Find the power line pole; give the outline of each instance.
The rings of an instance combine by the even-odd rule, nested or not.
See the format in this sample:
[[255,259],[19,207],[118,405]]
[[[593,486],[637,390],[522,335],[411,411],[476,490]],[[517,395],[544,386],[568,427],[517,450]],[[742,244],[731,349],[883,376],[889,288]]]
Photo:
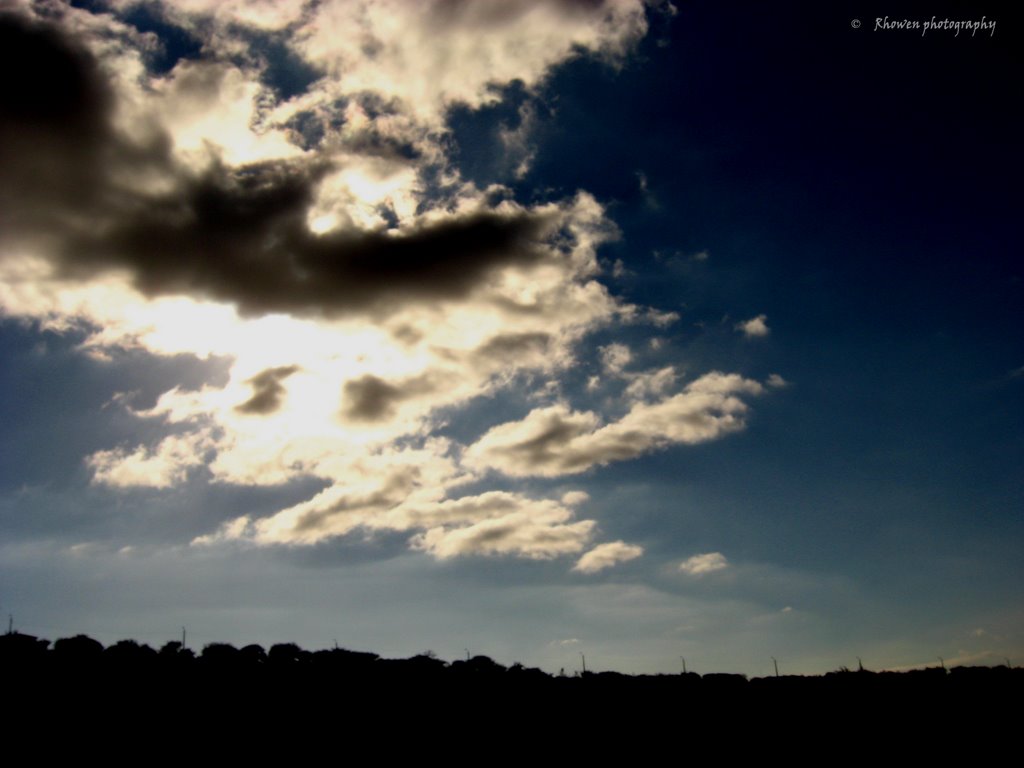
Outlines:
[[773,661],[775,674],[776,677],[779,677],[778,665],[776,660],[775,657],[771,657]]

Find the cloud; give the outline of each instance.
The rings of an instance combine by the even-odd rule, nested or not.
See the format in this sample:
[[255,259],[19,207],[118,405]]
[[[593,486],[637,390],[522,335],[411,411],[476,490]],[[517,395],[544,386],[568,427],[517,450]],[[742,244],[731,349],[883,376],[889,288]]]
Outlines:
[[595,523],[589,520],[568,523],[569,516],[560,510],[545,514],[512,513],[503,517],[488,519],[472,525],[453,529],[432,528],[410,540],[413,547],[430,553],[439,559],[470,555],[512,555],[532,559],[550,559],[580,551],[588,541]]
[[[359,312],[388,312],[412,300],[427,303],[465,300],[479,288],[503,282],[507,271],[530,274],[563,267],[563,259],[545,243],[573,229],[558,205],[527,209],[508,202],[492,207],[482,194],[465,189],[461,200],[420,201],[420,213],[406,199],[416,184],[417,157],[382,165],[342,151],[309,156],[279,141],[241,162],[227,151],[248,142],[266,142],[273,129],[252,129],[258,94],[247,89],[237,100],[240,112],[229,119],[210,112],[229,101],[247,75],[240,70],[206,62],[183,62],[150,90],[117,96],[91,51],[52,27],[5,16],[2,21],[11,57],[31,53],[44,96],[32,96],[23,86],[7,86],[0,129],[7,154],[0,177],[6,191],[3,244],[7,250],[30,249],[50,258],[59,276],[84,282],[106,272],[127,272],[135,288],[147,296],[180,295],[232,303],[247,315],[280,312],[318,316]],[[147,100],[164,111],[145,119],[146,133],[133,136],[118,126],[118,113]],[[389,178],[400,180],[377,204],[395,213],[396,200],[406,215],[391,227],[362,207]],[[335,202],[328,204],[321,198],[326,186]],[[185,126],[182,115],[199,115]],[[357,194],[357,202],[338,192]]]
[[696,576],[700,576],[722,570],[726,568],[730,565],[724,555],[718,552],[712,552],[695,555],[680,564],[679,569],[681,572]]
[[766,323],[766,315],[762,314],[753,318],[736,324],[735,329],[743,333],[748,338],[754,338],[769,336],[770,330]]
[[[64,4],[20,4],[0,13],[0,64],[33,75],[0,82],[0,313],[82,336],[81,350],[101,361],[122,350],[223,359],[224,376],[193,389],[169,388],[150,409],[125,411],[161,435],[98,450],[85,459],[95,484],[119,489],[168,488],[196,479],[241,486],[275,486],[301,479],[322,482],[319,493],[267,515],[240,515],[194,537],[194,544],[308,545],[357,532],[408,532],[411,547],[440,559],[474,554],[542,559],[581,554],[591,546],[597,521],[576,517],[587,495],[575,490],[552,499],[476,486],[492,468],[512,477],[568,475],[672,445],[713,439],[744,427],[745,395],[759,395],[762,385],[734,374],[707,373],[675,395],[675,368],[629,374],[630,347],[613,341],[601,351],[606,373],[626,383],[626,413],[616,418],[558,403],[480,433],[462,423],[462,443],[440,431],[467,403],[524,384],[562,398],[565,378],[588,334],[624,323],[670,324],[678,316],[618,300],[602,282],[597,250],[620,233],[590,193],[526,204],[504,187],[477,188],[454,165],[445,122],[454,104],[472,109],[495,102],[512,82],[527,94],[516,126],[500,132],[509,160],[524,174],[532,159],[536,113],[529,96],[560,63],[586,54],[616,65],[648,29],[641,0],[378,3],[177,0],[146,5],[162,25],[196,41],[192,55],[156,66],[160,35],[133,27],[130,0],[110,0],[102,14]],[[580,557],[580,571],[627,559],[632,546],[613,541]],[[283,89],[275,66],[301,68],[301,84]]]
[[747,407],[737,394],[759,395],[764,388],[756,382],[736,375],[713,372],[693,381],[680,393],[653,403],[635,403],[621,419],[602,426],[596,413],[573,411],[561,404],[531,411],[523,420],[493,427],[465,451],[464,463],[479,470],[494,469],[511,476],[555,476],[582,472],[594,466],[630,459],[673,444],[693,444],[711,440],[744,427],[744,417]]
[[321,4],[300,43],[302,55],[326,69],[349,91],[373,91],[396,101],[421,120],[441,120],[445,105],[458,102],[474,108],[497,100],[493,85],[518,80],[529,89],[539,83],[553,66],[586,50],[612,58],[622,56],[645,34],[647,27],[643,3],[637,0],[585,3],[542,0],[511,0],[501,3],[449,2],[400,2],[368,3],[336,0]]
[[205,453],[213,447],[214,443],[209,433],[200,431],[183,435],[173,435],[165,438],[152,450],[142,446],[130,452],[123,449],[100,451],[90,456],[87,463],[93,470],[96,481],[107,485],[120,488],[144,487],[167,488],[183,480],[189,469],[203,464]]
[[520,180],[526,176],[536,156],[536,148],[530,143],[530,137],[537,125],[536,111],[532,103],[528,101],[522,104],[518,111],[518,124],[514,129],[504,125],[499,129],[498,136],[504,150],[504,163],[511,167],[513,177]]
[[628,375],[630,382],[624,391],[624,396],[633,400],[641,400],[663,396],[674,387],[678,375],[674,366],[667,366],[660,369]]
[[[504,268],[530,271],[552,257],[541,243],[552,235],[556,222],[544,214],[522,210],[496,211],[480,210],[434,222],[423,221],[395,231],[336,231],[317,235],[307,228],[305,218],[320,170],[296,163],[272,162],[231,170],[217,166],[166,194],[133,199],[130,204],[115,200],[105,209],[90,203],[80,211],[109,222],[107,227],[55,226],[40,214],[39,224],[49,224],[49,239],[61,238],[52,251],[59,274],[81,280],[105,271],[127,270],[134,286],[146,296],[183,295],[235,304],[243,314],[284,313],[321,316],[360,312],[390,312],[409,301],[430,303],[465,299]],[[22,234],[42,237],[42,231]]]
[[251,378],[248,382],[252,385],[254,395],[248,400],[235,408],[240,412],[248,414],[266,415],[279,409],[286,391],[281,382],[300,369],[296,366],[292,365],[268,369]]
[[643,553],[643,548],[637,545],[631,545],[621,541],[616,541],[598,545],[583,555],[572,569],[584,573],[594,573],[622,562],[628,561],[640,557]]
[[603,369],[606,373],[613,374],[617,374],[621,373],[623,369],[632,360],[632,354],[628,346],[620,343],[613,343],[599,349]]
[[416,395],[430,391],[432,386],[428,378],[423,376],[394,384],[388,382],[376,376],[367,374],[359,378],[347,381],[343,387],[344,414],[354,419],[374,421],[386,418],[393,414],[398,403]]
[[216,533],[195,538],[193,545],[210,545],[231,540],[259,544],[308,544],[354,531],[419,531],[410,540],[410,546],[443,560],[459,556],[511,556],[542,560],[579,552],[589,543],[596,521],[575,520],[571,502],[529,498],[520,494],[496,491],[454,499],[443,499],[412,470],[391,473],[380,483],[366,477],[363,486],[345,490],[335,485],[314,499],[259,521],[245,516],[225,523]]

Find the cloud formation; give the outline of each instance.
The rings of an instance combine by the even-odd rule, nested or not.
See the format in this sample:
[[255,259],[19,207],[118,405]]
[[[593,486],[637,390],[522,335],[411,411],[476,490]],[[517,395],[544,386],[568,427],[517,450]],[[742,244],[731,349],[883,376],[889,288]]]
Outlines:
[[736,324],[736,330],[742,333],[748,338],[752,338],[765,337],[769,335],[770,330],[766,323],[766,315],[762,314],[753,318]]
[[494,469],[513,477],[542,476],[550,477],[583,472],[592,467],[629,459],[675,444],[693,444],[708,441],[743,428],[747,405],[739,398],[739,394],[756,395],[764,391],[760,383],[732,374],[712,372],[692,382],[680,393],[653,403],[637,402],[621,418],[603,426],[597,413],[573,411],[562,404],[533,410],[522,420],[493,427],[465,451],[464,463],[479,470]]
[[240,412],[248,414],[265,415],[272,413],[281,407],[282,399],[286,392],[282,382],[290,376],[298,371],[298,366],[291,365],[267,369],[248,380],[254,390],[251,398],[235,408]]
[[572,569],[584,573],[593,573],[636,558],[643,554],[643,548],[637,545],[631,545],[621,541],[615,541],[598,545],[583,555]]
[[700,576],[722,570],[728,568],[730,564],[722,553],[715,552],[694,555],[679,565],[679,569],[681,572],[696,576]]
[[[587,496],[576,490],[548,500],[514,490],[478,487],[492,469],[507,477],[560,477],[674,445],[704,442],[745,427],[746,397],[761,393],[761,384],[735,374],[709,373],[678,389],[676,367],[632,373],[630,347],[611,341],[601,352],[605,374],[626,384],[618,417],[557,403],[458,440],[441,431],[463,405],[517,386],[555,392],[588,333],[622,323],[670,324],[677,315],[618,300],[602,282],[597,250],[619,232],[589,192],[524,204],[505,186],[481,188],[463,178],[450,157],[446,121],[451,108],[493,105],[512,82],[529,96],[558,65],[582,55],[619,63],[647,30],[640,0],[465,2],[228,2],[168,0],[146,6],[159,21],[196,44],[181,52],[132,25],[129,0],[108,0],[100,13],[64,5],[16,2],[0,12],[0,61],[7,71],[31,70],[33,76],[0,82],[0,311],[58,332],[80,331],[83,351],[101,361],[118,349],[226,360],[227,379],[163,393],[152,407],[128,412],[164,433],[153,440],[100,450],[85,459],[96,484],[122,490],[172,487],[204,474],[213,483],[266,487],[311,478],[325,484],[315,496],[263,517],[239,516],[193,539],[195,544],[307,545],[356,532],[407,532],[411,548],[441,559],[470,555],[546,559],[579,554],[592,547],[596,521],[576,517]],[[532,107],[527,99],[517,129],[501,133],[512,174],[522,173],[534,157]],[[577,561],[576,570],[592,572],[640,555],[640,547],[616,542],[593,547]]]

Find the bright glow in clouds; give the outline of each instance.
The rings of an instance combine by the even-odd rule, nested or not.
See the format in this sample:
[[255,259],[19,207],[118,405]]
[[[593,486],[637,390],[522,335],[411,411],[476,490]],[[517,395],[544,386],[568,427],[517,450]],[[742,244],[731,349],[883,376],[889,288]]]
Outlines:
[[[614,341],[599,354],[606,376],[624,386],[618,418],[558,402],[489,429],[465,446],[441,434],[446,421],[472,400],[547,377],[548,393],[559,392],[559,376],[577,361],[587,334],[626,322],[667,326],[676,315],[622,303],[599,281],[598,248],[618,233],[599,202],[587,193],[533,206],[516,202],[508,189],[475,187],[449,162],[443,115],[455,103],[478,106],[497,100],[498,88],[517,80],[531,89],[560,63],[586,52],[612,60],[623,57],[647,29],[641,1],[584,4],[552,2],[225,2],[178,0],[159,5],[167,19],[203,39],[205,61],[181,61],[161,75],[146,70],[149,39],[110,16],[67,8],[37,24],[28,4],[4,18],[46,54],[70,50],[84,105],[57,105],[63,120],[40,129],[2,122],[0,139],[32,151],[11,155],[0,184],[12,190],[0,230],[0,311],[58,332],[85,331],[82,350],[101,361],[118,349],[226,360],[228,381],[191,390],[171,389],[136,417],[167,428],[153,444],[114,447],[86,457],[95,483],[119,489],[174,487],[205,466],[213,482],[265,487],[313,477],[327,484],[316,496],[263,518],[238,517],[193,544],[306,545],[359,530],[409,532],[411,548],[444,559],[473,554],[545,559],[580,554],[592,546],[597,522],[575,517],[587,494],[575,490],[552,500],[478,485],[484,478],[561,477],[675,445],[702,443],[745,427],[746,397],[760,395],[763,385],[735,374],[710,372],[681,386],[677,367],[628,372],[630,347]],[[274,31],[289,26],[290,53],[324,76],[296,95],[283,99],[261,81],[264,63],[238,24]],[[642,548],[619,541],[594,546],[579,558],[574,570],[589,574],[642,555]],[[525,120],[507,146],[525,173],[530,122]],[[693,558],[692,574],[726,566],[716,554]],[[748,335],[767,335],[762,315],[742,325]]]
[[692,556],[680,564],[679,569],[681,572],[696,576],[700,576],[722,570],[730,566],[724,555],[718,552],[711,552]]

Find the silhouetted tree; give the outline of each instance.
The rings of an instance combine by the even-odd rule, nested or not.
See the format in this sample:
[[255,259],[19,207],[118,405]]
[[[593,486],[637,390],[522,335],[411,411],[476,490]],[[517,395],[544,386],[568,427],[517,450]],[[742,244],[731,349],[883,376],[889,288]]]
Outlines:
[[105,659],[120,666],[139,665],[150,663],[156,660],[158,656],[157,652],[147,645],[139,643],[133,640],[121,640],[106,649],[103,654]]
[[277,665],[292,664],[300,662],[309,654],[294,643],[282,643],[273,645],[270,649],[268,656],[270,663]]
[[54,644],[53,651],[56,657],[62,661],[73,663],[85,663],[98,661],[105,649],[99,641],[80,633],[74,637],[58,639]]
[[239,652],[246,664],[264,664],[267,660],[267,653],[259,644],[250,644],[243,647]]

